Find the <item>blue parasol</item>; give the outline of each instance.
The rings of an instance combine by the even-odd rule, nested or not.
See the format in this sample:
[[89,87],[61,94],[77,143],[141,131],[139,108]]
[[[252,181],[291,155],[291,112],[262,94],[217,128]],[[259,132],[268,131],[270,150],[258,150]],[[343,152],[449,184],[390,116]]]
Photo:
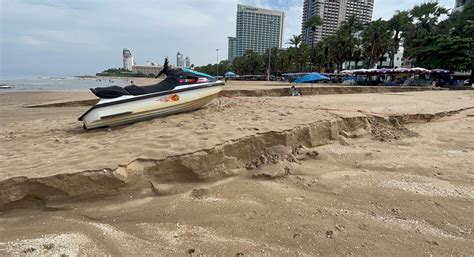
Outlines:
[[237,75],[233,72],[229,72],[231,71],[227,72],[223,75],[226,77],[234,77]]
[[329,80],[331,79],[327,77],[318,73],[310,73],[295,80],[296,83],[311,83],[323,80]]

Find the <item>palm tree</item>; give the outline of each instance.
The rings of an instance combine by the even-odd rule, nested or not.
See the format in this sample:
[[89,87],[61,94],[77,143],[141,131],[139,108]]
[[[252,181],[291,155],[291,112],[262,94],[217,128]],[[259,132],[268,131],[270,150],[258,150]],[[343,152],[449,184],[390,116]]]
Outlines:
[[383,55],[387,50],[390,44],[390,40],[391,36],[388,26],[387,22],[381,19],[377,19],[379,20],[372,21],[365,29],[362,33],[362,38],[364,53],[368,60],[368,68],[373,67],[376,62],[381,59]]
[[340,30],[336,34],[332,35],[329,36],[324,39],[329,47],[329,49],[328,54],[329,54],[328,58],[332,60],[335,65],[335,69],[336,69],[341,72],[343,63],[350,58],[349,49],[350,48],[348,43],[347,38]]
[[428,2],[415,6],[410,12],[410,14],[417,24],[419,24],[421,28],[425,29],[429,33],[433,32],[434,27],[438,24],[438,21],[441,15],[448,14],[448,9],[440,6],[438,2]]
[[404,31],[408,31],[409,30],[409,26],[412,24],[412,20],[410,16],[408,11],[397,11],[395,15],[388,21],[388,26],[389,28],[393,33],[392,43],[389,51],[390,53],[390,66],[394,68],[394,63],[395,55],[398,51],[400,46],[401,37],[401,33]]
[[413,9],[409,11],[409,16],[413,21],[414,24],[409,27],[405,32],[406,33],[404,36],[405,41],[404,43],[406,52],[406,56],[412,57],[413,53],[418,49],[423,48],[431,44],[435,35],[439,32],[439,20],[443,14],[447,14],[448,10],[443,7],[439,6],[438,2],[428,2],[418,5],[416,5]]
[[449,34],[452,36],[458,36],[469,37],[474,38],[474,1],[468,1],[464,7],[462,11],[452,12],[451,13],[449,18],[439,23],[441,29],[440,33]]
[[313,37],[311,40],[311,64],[311,68],[314,62],[314,58],[313,57],[315,53],[314,52],[314,36],[316,31],[316,27],[319,26],[323,25],[323,23],[319,15],[314,15],[304,22],[303,27],[306,29],[311,29]]
[[351,60],[354,60],[354,69],[356,69],[358,68],[358,64],[362,59],[362,49],[360,44],[357,44],[354,52],[352,58],[351,56]]
[[302,35],[293,35],[293,37],[286,43],[292,45],[296,48],[298,48],[302,42]]
[[[316,27],[319,26],[323,25],[323,23],[319,15],[314,15],[309,18],[309,19],[304,22],[303,27],[306,29],[311,29],[311,30],[313,33],[313,38],[316,31]],[[314,40],[312,40],[312,46],[314,46]]]
[[[354,57],[354,53],[357,49],[358,41],[359,41],[355,35],[359,31],[363,28],[361,23],[359,21],[355,16],[352,16],[342,23],[340,27],[337,31],[336,34],[341,42],[340,49],[343,53],[342,54],[345,60],[343,62],[347,60],[351,61]],[[338,65],[339,70],[343,67]]]
[[334,54],[338,52],[333,42],[334,36],[328,36],[321,41],[316,44],[316,49],[315,53],[316,57],[316,63],[317,67],[325,72],[331,72],[334,68],[335,58]]

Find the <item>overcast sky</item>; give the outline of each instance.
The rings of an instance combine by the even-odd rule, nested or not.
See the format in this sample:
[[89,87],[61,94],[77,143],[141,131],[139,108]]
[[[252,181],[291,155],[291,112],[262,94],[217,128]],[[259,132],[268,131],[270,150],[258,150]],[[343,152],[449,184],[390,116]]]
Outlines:
[[[31,75],[69,75],[92,74],[110,67],[122,67],[121,53],[123,48],[129,48],[138,64],[150,61],[162,63],[165,56],[169,56],[174,63],[177,50],[191,57],[191,62],[198,66],[216,61],[216,48],[220,49],[220,59],[227,59],[227,37],[235,35],[236,4],[240,3],[284,11],[286,15],[285,22],[285,43],[291,35],[300,33],[303,0],[133,0],[0,0],[1,51],[0,78],[7,78]],[[408,9],[425,0],[375,0],[375,5],[373,18],[390,18],[395,10]],[[454,0],[440,0],[441,4],[449,8],[453,8]]]

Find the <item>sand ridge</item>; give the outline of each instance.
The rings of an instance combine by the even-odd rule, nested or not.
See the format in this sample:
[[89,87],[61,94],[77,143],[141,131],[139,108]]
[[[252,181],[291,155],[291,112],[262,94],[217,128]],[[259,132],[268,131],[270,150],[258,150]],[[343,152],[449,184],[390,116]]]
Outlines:
[[[85,109],[80,107],[27,109],[31,114],[24,116],[16,115],[26,110],[20,106],[2,106],[2,112],[17,122],[2,122],[0,158],[2,165],[0,169],[0,179],[20,176],[37,177],[88,170],[97,170],[107,168],[115,168],[120,164],[126,164],[138,158],[162,159],[168,156],[192,152],[211,147],[226,141],[268,131],[282,131],[300,125],[342,116],[350,117],[364,115],[359,111],[391,115],[398,114],[423,113],[427,114],[448,110],[456,110],[474,106],[471,92],[432,92],[428,93],[405,93],[401,95],[377,95],[373,94],[352,96],[346,95],[336,96],[264,98],[220,98],[206,108],[190,113],[166,117],[139,123],[124,127],[89,131],[82,130],[81,124],[75,120]],[[443,99],[447,93],[460,100],[447,102]],[[330,111],[324,111],[325,107],[335,109]]]

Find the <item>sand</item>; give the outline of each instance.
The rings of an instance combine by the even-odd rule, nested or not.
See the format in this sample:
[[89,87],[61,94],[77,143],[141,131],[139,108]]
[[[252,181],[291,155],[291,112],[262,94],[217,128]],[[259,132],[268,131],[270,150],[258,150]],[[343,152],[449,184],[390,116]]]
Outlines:
[[221,97],[201,110],[115,128],[84,131],[76,119],[87,107],[24,108],[24,106],[68,99],[81,100],[91,98],[87,93],[16,93],[0,94],[0,211],[0,254],[5,255],[41,255],[46,254],[91,255],[175,254],[248,255],[351,255],[472,255],[474,215],[473,196],[474,133],[474,93],[470,91],[445,91],[441,92],[420,92],[292,97]]

